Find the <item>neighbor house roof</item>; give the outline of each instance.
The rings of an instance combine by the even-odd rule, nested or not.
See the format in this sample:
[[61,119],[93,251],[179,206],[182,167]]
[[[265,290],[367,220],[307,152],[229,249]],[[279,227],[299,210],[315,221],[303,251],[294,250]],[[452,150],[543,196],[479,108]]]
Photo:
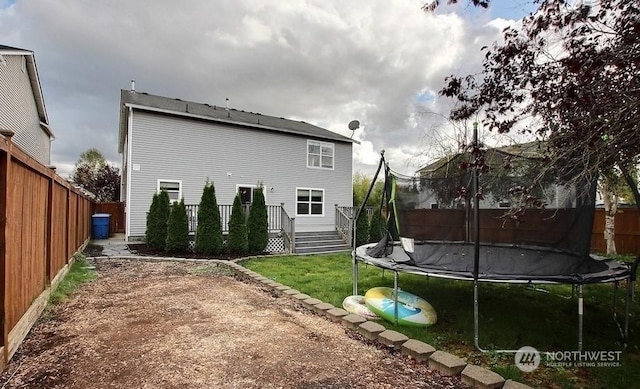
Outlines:
[[[531,142],[501,146],[487,149],[485,152],[493,158],[497,155],[508,156],[519,158],[530,158],[528,159],[542,158],[544,151],[544,142],[538,141],[533,141]],[[427,174],[435,171],[441,168],[455,159],[463,157],[465,153],[460,152],[452,155],[440,158],[418,169],[417,174]]]
[[35,99],[36,105],[41,127],[51,138],[55,137],[50,127],[43,96],[38,74],[34,55],[33,51],[13,47],[4,45],[0,45],[0,65],[3,61],[2,56],[15,55],[25,56],[27,72]]
[[203,120],[242,127],[289,134],[338,142],[355,143],[359,142],[328,130],[302,121],[298,121],[251,112],[218,106],[153,95],[147,93],[125,90],[121,90],[121,107],[119,141],[119,152],[123,153],[126,127],[126,107],[132,107],[138,109],[191,118],[197,120]]

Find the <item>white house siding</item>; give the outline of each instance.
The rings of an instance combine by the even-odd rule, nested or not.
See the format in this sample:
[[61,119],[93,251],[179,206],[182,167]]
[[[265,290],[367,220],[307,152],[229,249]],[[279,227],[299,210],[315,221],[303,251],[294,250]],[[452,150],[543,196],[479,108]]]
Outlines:
[[[129,237],[144,236],[147,213],[159,179],[181,181],[183,198],[187,204],[198,204],[207,178],[215,184],[218,204],[232,204],[238,185],[255,185],[260,182],[265,186],[265,197],[268,205],[284,204],[289,215],[296,218],[296,231],[318,231],[334,229],[334,205],[348,206],[352,205],[352,145],[348,143],[334,142],[334,170],[307,169],[307,137],[275,133],[267,130],[255,130],[181,118],[138,110],[134,110],[132,136],[128,144],[132,148],[131,159],[127,163],[131,176],[128,203],[130,215]],[[315,188],[324,190],[324,216],[295,216],[296,188]]]
[[7,65],[0,64],[0,128],[8,129],[14,131],[13,142],[35,159],[46,165],[50,163],[50,140],[48,135],[42,130],[35,100],[26,66],[23,72],[23,55],[3,55]]

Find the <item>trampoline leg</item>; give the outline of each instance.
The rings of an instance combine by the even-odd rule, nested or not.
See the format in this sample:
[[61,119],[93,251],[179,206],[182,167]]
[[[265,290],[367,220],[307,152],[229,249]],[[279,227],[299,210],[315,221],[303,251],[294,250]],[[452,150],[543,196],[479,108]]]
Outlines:
[[582,351],[583,343],[583,286],[581,283],[578,287],[578,351]]
[[628,345],[629,335],[629,327],[630,305],[633,298],[633,294],[635,287],[635,281],[627,282],[627,295],[625,301],[625,320],[624,325],[623,344],[625,349]]
[[613,304],[613,310],[614,320],[618,321],[617,320],[617,300],[619,284],[618,281],[615,281],[614,285]]
[[395,300],[394,311],[394,316],[395,324],[398,325],[398,272],[394,270],[394,296]]
[[633,281],[627,282],[627,287],[625,299],[624,316],[624,322],[625,323],[621,324],[618,317],[618,311],[617,307],[618,303],[618,294],[619,284],[617,281],[614,283],[613,306],[613,319],[619,331],[622,341],[623,346],[625,350],[628,345],[629,333],[629,327],[630,305],[633,299],[633,291],[635,286]]
[[473,306],[474,312],[473,310],[474,318],[474,344],[477,349],[482,352],[486,351],[480,347],[479,342],[479,309],[478,286],[478,282],[474,280],[473,297]]
[[358,264],[354,254],[353,253],[352,262],[352,294],[354,295],[358,295]]

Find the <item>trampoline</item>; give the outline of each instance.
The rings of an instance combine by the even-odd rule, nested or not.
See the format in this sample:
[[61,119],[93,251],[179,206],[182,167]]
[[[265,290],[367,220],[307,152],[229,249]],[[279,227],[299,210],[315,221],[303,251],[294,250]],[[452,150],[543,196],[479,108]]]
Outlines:
[[[632,265],[590,254],[590,248],[595,206],[596,182],[578,181],[542,166],[543,161],[532,148],[540,146],[532,144],[455,154],[421,168],[415,176],[407,177],[392,171],[382,156],[375,177],[384,168],[385,183],[381,211],[386,220],[383,238],[378,242],[355,247],[353,251],[353,294],[358,294],[358,262],[393,271],[396,293],[398,288],[398,273],[406,273],[473,282],[474,294],[474,342],[477,349],[485,351],[479,344],[479,307],[478,282],[532,284],[570,284],[577,293],[578,317],[578,351],[583,347],[583,284],[614,283],[613,318],[619,329],[625,346],[628,340],[629,308],[636,278],[639,256]],[[618,291],[620,284],[626,284],[624,321],[618,320]],[[517,350],[491,350],[495,352],[513,352]],[[365,199],[369,196],[375,184],[374,180]],[[503,169],[507,160],[510,169]]]

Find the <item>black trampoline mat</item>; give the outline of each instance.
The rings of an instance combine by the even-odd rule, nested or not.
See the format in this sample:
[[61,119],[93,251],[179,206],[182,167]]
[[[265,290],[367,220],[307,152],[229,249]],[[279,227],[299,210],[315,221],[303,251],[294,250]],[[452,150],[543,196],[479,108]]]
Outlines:
[[[607,282],[628,278],[630,274],[629,266],[618,261],[598,259],[591,256],[583,257],[576,254],[530,247],[497,245],[480,245],[478,279],[500,282],[548,282],[573,284]],[[358,247],[355,254],[359,259],[377,266],[393,270],[453,278],[473,279],[474,263],[474,247],[473,243],[441,242],[415,243],[414,253],[406,253],[401,246],[395,245],[388,255],[377,257],[370,255],[375,244]]]

